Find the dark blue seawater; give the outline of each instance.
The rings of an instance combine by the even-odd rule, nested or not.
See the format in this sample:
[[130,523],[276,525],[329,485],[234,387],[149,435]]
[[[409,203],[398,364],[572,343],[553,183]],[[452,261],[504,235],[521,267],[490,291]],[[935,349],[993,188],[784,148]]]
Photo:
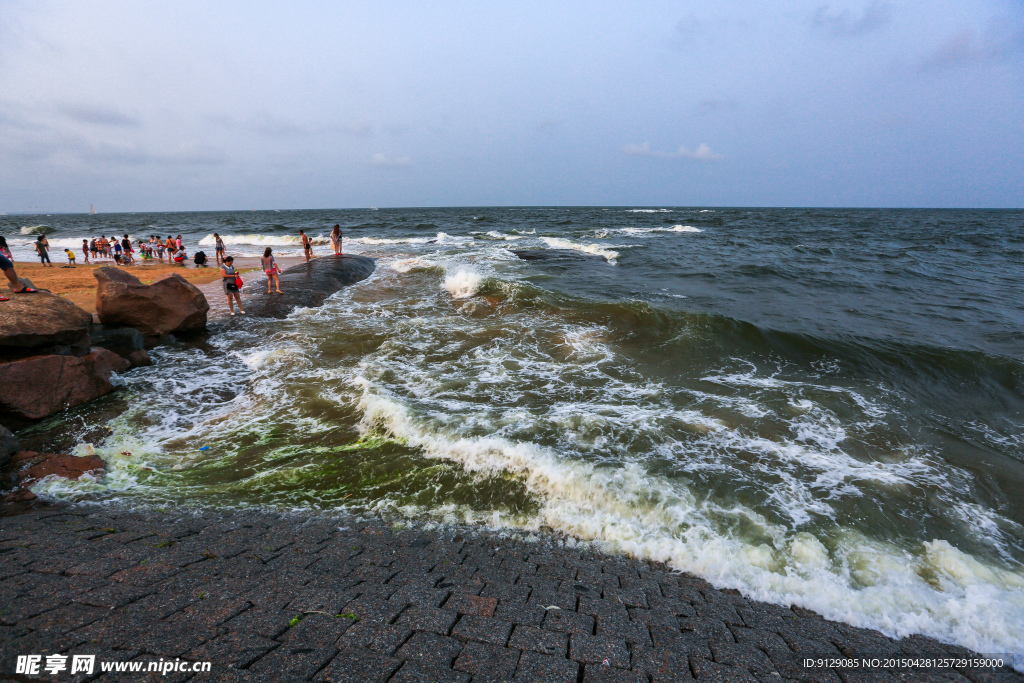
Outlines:
[[111,467],[103,482],[42,485],[39,492],[59,497],[366,510],[399,517],[481,523],[525,533],[543,526],[687,570],[755,597],[813,608],[833,618],[898,634],[921,632],[987,652],[1024,652],[1024,301],[1024,211],[663,208],[532,208],[528,207],[36,216],[4,217],[1,231],[25,258],[32,233],[46,230],[57,247],[99,234],[183,235],[187,246],[212,251],[211,233],[225,235],[231,252],[253,257],[269,244],[280,257],[298,254],[298,228],[316,237],[320,254],[334,222],[345,230],[345,250],[378,259],[373,277],[283,321],[215,320],[208,344],[159,349],[156,366],[128,371],[120,395],[29,431],[27,438],[101,453]]

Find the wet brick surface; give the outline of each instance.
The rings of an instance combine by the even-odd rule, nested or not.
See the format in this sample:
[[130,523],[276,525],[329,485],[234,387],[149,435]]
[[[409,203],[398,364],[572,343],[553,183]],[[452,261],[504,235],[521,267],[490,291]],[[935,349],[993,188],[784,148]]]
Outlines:
[[[395,531],[383,523],[340,517],[303,517],[245,511],[188,513],[151,510],[129,511],[68,506],[44,508],[2,519],[0,538],[0,679],[87,681],[308,681],[481,683],[499,681],[570,683],[676,683],[682,681],[1024,681],[1024,676],[1010,670],[832,669],[805,666],[805,657],[948,657],[974,654],[920,635],[894,640],[879,633],[825,620],[810,611],[756,602],[656,564],[603,555],[548,539],[529,543],[468,529]],[[96,654],[98,661],[210,660],[211,673],[64,674],[14,675],[16,655]]]

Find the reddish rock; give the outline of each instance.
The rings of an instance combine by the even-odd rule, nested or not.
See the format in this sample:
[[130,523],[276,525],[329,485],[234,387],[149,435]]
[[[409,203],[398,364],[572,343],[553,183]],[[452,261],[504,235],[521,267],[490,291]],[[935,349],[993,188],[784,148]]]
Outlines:
[[65,409],[88,401],[112,391],[114,387],[109,381],[111,372],[126,370],[131,364],[107,349],[93,349],[89,354],[81,356],[47,355],[29,357],[0,364],[0,417],[8,424],[16,424],[43,418]]
[[128,327],[137,329],[148,337],[198,330],[205,327],[209,305],[203,293],[196,287],[177,274],[169,274],[148,285],[144,285],[134,276],[120,269],[112,267],[95,269],[94,274],[98,281],[97,300],[98,318],[103,325]]
[[5,347],[9,349],[84,344],[88,338],[92,318],[90,314],[63,297],[42,291],[32,294],[10,294],[10,300],[0,305],[0,353]]
[[128,354],[127,358],[133,367],[151,366],[153,362],[149,354],[145,349],[134,351]]
[[63,454],[41,453],[42,460],[25,470],[19,477],[21,486],[27,486],[50,475],[76,480],[86,473],[101,475],[105,467],[105,463],[99,456],[93,455],[81,457]]

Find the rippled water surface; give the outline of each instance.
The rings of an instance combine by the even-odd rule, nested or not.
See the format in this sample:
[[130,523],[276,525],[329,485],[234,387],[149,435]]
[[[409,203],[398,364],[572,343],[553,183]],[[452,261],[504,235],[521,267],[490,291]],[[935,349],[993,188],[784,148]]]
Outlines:
[[[99,452],[110,466],[102,482],[45,483],[36,490],[60,497],[372,510],[394,515],[532,529],[543,525],[695,573],[764,600],[807,606],[834,618],[896,634],[923,632],[986,652],[1024,652],[1024,303],[1024,212],[783,209],[483,208],[5,217],[4,233],[23,257],[34,232],[46,231],[55,246],[97,234],[184,235],[187,245],[204,245],[219,231],[236,254],[295,252],[299,227],[323,239],[336,221],[345,229],[345,250],[377,258],[374,276],[333,296],[322,308],[299,310],[283,321],[216,321],[208,343],[154,350],[156,365],[123,374],[124,391],[33,429],[24,438]],[[524,261],[513,249],[542,257]]]

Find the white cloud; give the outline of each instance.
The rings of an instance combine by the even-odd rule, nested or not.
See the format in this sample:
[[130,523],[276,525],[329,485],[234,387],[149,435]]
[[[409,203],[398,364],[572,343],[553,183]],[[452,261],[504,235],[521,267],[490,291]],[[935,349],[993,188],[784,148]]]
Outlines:
[[369,163],[374,166],[381,167],[402,167],[409,166],[413,163],[409,157],[390,157],[382,153],[376,153],[371,156]]
[[668,152],[660,150],[652,150],[648,141],[640,144],[626,144],[622,150],[626,154],[668,159],[686,159],[707,162],[719,161],[725,158],[720,153],[716,152],[706,143],[700,143],[694,151],[682,146],[675,152]]

